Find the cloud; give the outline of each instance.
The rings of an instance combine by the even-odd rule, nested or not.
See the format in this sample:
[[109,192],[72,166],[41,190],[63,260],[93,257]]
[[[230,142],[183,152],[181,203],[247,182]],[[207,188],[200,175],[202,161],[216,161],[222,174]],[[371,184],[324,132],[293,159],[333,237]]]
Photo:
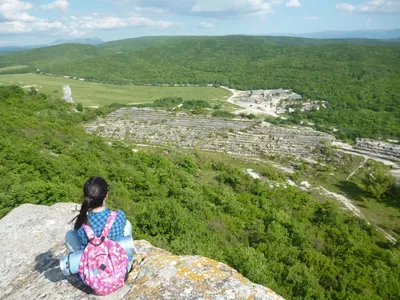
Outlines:
[[206,22],[202,22],[201,21],[200,26],[206,29],[214,28],[215,26],[214,24]]
[[91,17],[84,17],[81,19],[74,17],[75,22],[72,24],[72,28],[77,29],[92,30],[101,29],[105,29],[132,28],[153,28],[166,29],[172,27],[180,26],[180,24],[178,23],[166,21],[155,21],[149,18],[137,16],[127,18],[109,17]]
[[133,12],[138,13],[143,13],[158,14],[162,14],[167,12],[167,10],[163,8],[153,7],[148,7],[134,6],[132,9]]
[[69,31],[68,27],[62,23],[58,21],[50,21],[32,16],[29,13],[34,7],[32,3],[24,1],[16,0],[0,0],[0,34],[11,34],[22,33],[43,32],[47,31],[58,32],[64,32],[64,33]]
[[85,32],[77,30],[70,30],[69,33],[70,36],[75,37],[80,37],[84,35],[85,33]]
[[60,9],[58,10],[64,11],[68,11],[69,5],[68,0],[57,0],[53,2],[45,5],[41,5],[41,8],[47,10]]
[[1,22],[0,25],[0,32],[1,34],[14,33],[21,33],[26,32],[27,29],[24,27],[24,23],[23,23],[19,21],[13,21],[11,22]]
[[209,0],[199,0],[194,2],[190,11],[192,14],[211,15],[258,15],[263,16],[274,13],[273,7],[281,4],[284,1],[278,0],[267,1],[263,0],[221,0],[217,1]]
[[31,22],[37,20],[36,18],[28,14],[28,11],[33,8],[33,4],[27,2],[16,0],[0,0],[0,22],[15,21]]
[[321,19],[318,17],[304,17],[304,20],[311,21],[318,21]]
[[354,11],[355,8],[356,7],[351,4],[346,3],[342,3],[340,4],[336,4],[336,9],[345,11],[346,12],[350,12]]
[[291,0],[287,2],[286,5],[288,7],[293,7],[298,8],[296,7],[300,7],[303,5],[298,1],[300,0]]
[[400,13],[400,0],[369,0],[371,1],[366,1],[358,5],[354,5],[347,3],[336,4],[336,9],[341,10],[347,13]]
[[32,16],[28,13],[33,9],[34,5],[29,2],[17,0],[0,0],[0,34],[18,34],[23,33],[44,32],[49,31],[56,32],[69,33],[69,27],[59,21],[50,21]]
[[50,31],[48,30],[57,31],[68,31],[68,28],[60,22],[50,22],[43,20],[32,22],[23,22],[19,21],[3,22],[0,23],[0,33],[3,34],[24,33],[39,32]]
[[140,7],[156,8],[160,8],[173,14],[189,15],[193,15],[209,17],[224,17],[242,15],[258,15],[263,16],[274,13],[274,7],[282,4],[285,0],[217,0],[219,1],[211,0],[177,0],[173,1],[157,0],[112,0],[122,3],[129,2]]
[[[161,13],[164,9],[159,9],[155,7],[136,10],[133,15],[126,17],[109,16],[104,14],[94,13],[90,15],[80,17],[76,16],[65,16],[56,20],[48,20],[32,16],[31,13],[35,11],[34,6],[31,2],[19,0],[0,0],[0,34],[6,35],[9,34],[25,34],[41,32],[47,32],[52,35],[69,35],[75,37],[83,36],[86,32],[101,29],[136,28],[150,29],[154,28],[161,29],[167,29],[173,27],[182,27],[181,23],[159,20],[154,20],[137,14],[141,11],[146,12]],[[48,10],[58,9],[64,11],[68,10],[69,4],[67,0],[48,0],[49,4],[41,5],[40,8]]]

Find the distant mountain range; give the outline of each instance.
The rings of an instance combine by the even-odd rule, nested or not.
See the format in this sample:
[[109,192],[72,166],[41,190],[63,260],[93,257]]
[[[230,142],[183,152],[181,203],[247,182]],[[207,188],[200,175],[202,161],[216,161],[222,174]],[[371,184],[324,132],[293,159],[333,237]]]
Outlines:
[[67,43],[82,44],[98,45],[104,43],[100,38],[96,37],[91,37],[89,38],[84,38],[69,40],[57,40],[50,44],[48,45],[58,45]]
[[319,39],[345,39],[349,38],[354,39],[380,39],[384,40],[391,39],[400,39],[400,29],[396,29],[394,30],[366,30],[344,31],[325,31],[319,32],[298,34],[284,33],[270,33],[265,35],[274,36],[280,36],[297,37]]
[[100,45],[104,43],[100,38],[96,37],[92,37],[90,38],[84,38],[68,40],[57,40],[49,44],[36,45],[18,46],[8,46],[0,47],[0,53],[5,53],[14,52],[32,49],[50,46],[65,44],[69,43],[78,44]]
[[[394,30],[366,30],[344,31],[326,31],[320,32],[299,34],[283,33],[271,33],[265,34],[265,36],[296,37],[314,39],[366,39],[387,40],[390,44],[390,40],[397,42],[400,38],[400,29],[396,29]],[[84,38],[69,40],[57,40],[49,44],[20,46],[8,46],[0,47],[0,54],[5,53],[21,51],[25,50],[70,43],[77,44],[100,45],[105,43],[100,38],[96,37],[89,38]],[[133,39],[127,39],[118,41],[110,42],[111,44],[118,42],[130,41]],[[360,41],[365,44],[372,43],[374,41]],[[169,39],[174,37],[165,37]],[[348,42],[354,43],[354,41],[350,41]],[[310,41],[311,44],[315,42]],[[345,44],[345,41],[341,42]],[[318,44],[321,42],[316,42]]]
[[297,35],[296,36],[308,38],[325,39],[333,39],[337,38],[341,39],[346,38],[356,38],[379,39],[393,39],[400,38],[400,28],[395,30],[367,30],[345,31],[328,31],[312,33],[307,34]]

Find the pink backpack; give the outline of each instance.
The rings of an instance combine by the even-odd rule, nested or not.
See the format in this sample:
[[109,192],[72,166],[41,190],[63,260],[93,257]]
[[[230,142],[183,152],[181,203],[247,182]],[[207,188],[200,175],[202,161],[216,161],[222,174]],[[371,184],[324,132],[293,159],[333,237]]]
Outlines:
[[103,230],[100,238],[96,237],[91,227],[85,224],[81,225],[88,236],[89,242],[82,254],[78,271],[81,278],[85,284],[91,287],[96,294],[101,295],[107,295],[117,290],[123,286],[127,271],[128,261],[128,257],[124,249],[116,242],[107,238],[108,234],[117,215],[117,212],[113,211],[110,215]]

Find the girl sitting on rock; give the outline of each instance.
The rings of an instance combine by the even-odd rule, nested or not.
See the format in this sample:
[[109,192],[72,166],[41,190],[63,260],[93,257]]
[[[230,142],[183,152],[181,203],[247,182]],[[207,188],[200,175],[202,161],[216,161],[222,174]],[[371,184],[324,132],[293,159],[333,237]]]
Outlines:
[[[89,225],[96,237],[100,237],[111,213],[111,210],[106,205],[109,193],[109,187],[106,181],[100,177],[91,177],[84,185],[83,191],[84,195],[84,199],[78,216],[74,218],[71,222],[75,220],[74,229],[67,232],[65,237],[66,245],[71,252],[74,252],[85,249],[89,242],[88,237],[82,225]],[[108,234],[108,239],[115,241],[121,240],[123,237],[130,236],[131,239],[123,239],[128,240],[134,249],[132,238],[132,224],[126,219],[126,215],[122,210],[118,210],[117,215]],[[68,264],[73,264],[72,269],[77,269],[77,265],[80,261],[75,261]],[[128,270],[130,269],[133,256],[128,256],[129,265]]]

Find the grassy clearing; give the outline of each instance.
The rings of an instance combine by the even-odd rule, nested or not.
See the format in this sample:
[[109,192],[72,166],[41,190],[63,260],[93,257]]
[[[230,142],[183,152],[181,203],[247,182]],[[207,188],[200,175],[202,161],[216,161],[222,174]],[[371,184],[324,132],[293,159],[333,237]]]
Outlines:
[[[300,177],[295,181],[300,182],[304,180],[307,181],[314,187],[322,186],[330,191],[337,193],[346,195],[360,210],[362,214],[366,217],[368,221],[378,226],[396,238],[400,239],[400,208],[384,202],[379,202],[368,198],[362,189],[361,179],[363,175],[364,167],[362,167],[348,180],[345,179],[364,161],[364,158],[356,155],[348,155],[350,161],[342,166],[335,165],[335,169],[327,171],[318,171],[311,167],[305,172],[297,173]],[[232,160],[228,163],[234,164],[243,168],[250,168],[261,171],[263,163],[252,162],[244,159],[242,160],[239,159],[235,161]],[[316,190],[312,190],[310,194],[314,200],[323,202],[330,201],[335,201],[331,198],[321,194]]]
[[[306,180],[313,186],[321,185],[327,189],[333,192],[338,193],[343,193],[347,195],[352,199],[352,189],[345,185],[347,177],[364,161],[364,158],[359,156],[349,156],[350,160],[349,162],[342,166],[334,165],[335,169],[327,171],[318,171],[313,169],[309,169],[307,173],[309,173],[303,178]],[[362,171],[359,168],[358,172]]]
[[379,226],[383,229],[390,233],[391,235],[400,239],[400,208],[393,203],[387,203],[382,201],[378,201],[370,199],[368,195],[362,193],[359,187],[362,185],[362,174],[365,169],[361,168],[351,179],[348,184],[348,190],[353,192],[352,196],[351,194],[354,203],[358,206],[362,213],[371,221]]
[[14,65],[16,66],[12,66],[0,68],[0,72],[9,71],[11,70],[24,69],[30,66],[26,65]]
[[62,86],[68,84],[72,90],[72,96],[76,104],[81,103],[85,106],[104,106],[113,103],[130,104],[152,102],[155,100],[166,97],[181,97],[185,100],[211,100],[223,103],[226,98],[230,96],[231,92],[222,89],[211,87],[169,87],[147,86],[127,86],[96,83],[81,81],[60,77],[56,77],[33,74],[11,74],[7,75],[0,75],[0,83],[7,84],[17,84],[23,87],[33,85],[41,92],[59,97],[62,97]]
[[[400,238],[400,209],[387,203],[375,201],[369,198],[362,188],[362,180],[364,167],[362,167],[348,180],[345,179],[364,161],[364,158],[359,156],[351,155],[351,161],[345,165],[337,168],[333,171],[322,172],[310,169],[308,170],[307,175],[302,174],[301,179],[303,180],[307,180],[313,187],[322,186],[330,191],[337,193],[346,195],[358,208],[365,217],[372,223],[377,225],[399,240]],[[312,191],[311,194],[313,198],[318,199],[322,201],[331,200],[325,196],[321,196],[318,191]]]
[[222,106],[221,107],[220,109],[227,111],[232,112],[236,110],[243,108],[241,107],[226,101],[229,97],[230,96],[225,96],[224,99],[212,99],[208,101],[211,105],[213,107],[216,105]]
[[[281,174],[282,178],[290,179],[293,175],[298,184],[303,181],[308,181],[314,188],[321,186],[332,192],[346,195],[357,206],[368,221],[378,226],[386,231],[394,237],[400,240],[400,209],[381,202],[371,200],[367,204],[360,198],[364,191],[359,187],[361,175],[364,169],[360,168],[353,177],[346,181],[347,177],[364,161],[364,158],[356,155],[345,155],[350,159],[342,166],[335,165],[333,170],[320,171],[310,165],[305,172],[298,172],[292,175],[286,174],[273,167],[274,164],[286,165],[286,163],[280,160],[261,159],[227,155],[223,153],[219,153],[199,150],[176,148],[168,146],[156,146],[152,145],[144,146],[140,146],[134,143],[128,141],[124,141],[125,144],[131,144],[132,148],[148,151],[186,154],[194,154],[205,158],[225,164],[245,169],[249,168],[261,173],[265,170],[273,168],[272,174]],[[341,206],[341,204],[330,197],[323,195],[317,190],[311,190],[309,193],[314,200],[322,202],[334,202]],[[212,181],[216,174],[215,170],[208,170],[203,172],[198,176],[202,181],[207,182]],[[343,213],[351,214],[347,209],[343,209]],[[385,240],[382,235],[382,241],[387,241]]]
[[390,206],[384,203],[372,201],[366,205],[369,207],[367,209],[362,201],[353,201],[360,209],[363,214],[371,221],[389,233],[395,238],[400,239],[400,211],[398,208]]

